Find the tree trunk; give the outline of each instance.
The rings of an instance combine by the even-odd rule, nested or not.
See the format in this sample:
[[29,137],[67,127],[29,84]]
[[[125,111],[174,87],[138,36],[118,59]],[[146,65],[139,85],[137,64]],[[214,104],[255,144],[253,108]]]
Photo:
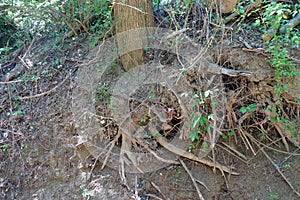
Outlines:
[[[147,41],[145,40],[147,32],[143,31],[136,31],[132,33],[128,34],[118,34],[120,33],[134,29],[141,28],[150,27],[154,26],[154,22],[152,6],[152,0],[117,0],[114,4],[114,17],[116,33],[117,45],[119,50],[121,62],[125,70],[127,71],[136,66],[143,64],[143,49],[145,46]],[[132,49],[133,46],[134,51],[128,52],[128,49]]]
[[209,0],[207,1],[211,4],[215,4],[216,2],[218,9],[220,9],[221,13],[231,13],[233,11],[237,4],[239,0]]

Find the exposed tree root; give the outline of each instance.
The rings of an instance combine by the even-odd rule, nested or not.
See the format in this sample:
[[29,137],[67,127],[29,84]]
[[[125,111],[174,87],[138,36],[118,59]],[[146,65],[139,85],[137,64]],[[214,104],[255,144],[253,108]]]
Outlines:
[[161,136],[157,136],[156,139],[163,147],[175,154],[182,157],[187,158],[194,161],[204,164],[211,167],[214,167],[220,170],[223,175],[225,171],[226,172],[233,175],[238,175],[240,174],[231,170],[231,169],[216,162],[215,163],[204,159],[201,159],[193,154],[181,149],[180,149],[173,145],[169,143]]

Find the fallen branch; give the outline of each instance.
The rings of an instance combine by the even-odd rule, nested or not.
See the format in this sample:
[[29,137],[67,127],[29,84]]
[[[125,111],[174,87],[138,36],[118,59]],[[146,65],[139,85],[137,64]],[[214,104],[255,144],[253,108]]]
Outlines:
[[286,24],[280,28],[279,32],[281,33],[285,33],[283,32],[288,31],[292,29],[298,25],[299,23],[300,25],[300,13],[297,14],[297,15]]
[[[262,0],[258,0],[256,1],[252,4],[248,5],[245,10],[246,10],[245,15],[248,13],[252,10],[260,6],[263,2]],[[223,20],[223,23],[226,24],[232,20],[236,17],[240,15],[239,11],[237,11],[227,17]]]

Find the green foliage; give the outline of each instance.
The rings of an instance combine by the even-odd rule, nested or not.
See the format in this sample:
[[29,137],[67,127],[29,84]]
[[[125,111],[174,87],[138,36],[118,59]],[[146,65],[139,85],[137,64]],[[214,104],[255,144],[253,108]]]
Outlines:
[[277,29],[283,24],[287,22],[285,21],[289,18],[288,15],[292,12],[291,7],[289,4],[286,4],[273,1],[268,4],[266,9],[263,15],[262,22],[268,26],[268,28]]
[[234,130],[232,130],[234,129],[230,130],[227,134],[223,133],[222,132],[221,136],[223,139],[228,139],[228,137],[236,136],[234,135],[236,134]]
[[9,148],[9,144],[2,144],[4,145],[0,145],[0,149],[3,151],[7,151]]
[[195,115],[191,124],[190,124],[192,128],[192,132],[191,130],[189,134],[190,139],[194,142],[199,140],[201,134],[210,131],[210,127],[209,120],[213,118],[213,115],[208,115],[207,117]]
[[108,104],[110,100],[110,95],[109,88],[108,84],[104,84],[99,87],[101,88],[97,88],[97,90],[94,100],[94,102],[100,102],[106,104]]
[[279,200],[280,199],[278,194],[273,194],[272,192],[269,196],[269,199],[272,200]]
[[[275,36],[272,40],[269,47],[269,51],[271,55],[270,60],[271,65],[275,68],[275,79],[277,83],[276,90],[276,94],[280,94],[286,91],[286,87],[283,83],[284,79],[287,78],[293,80],[299,73],[296,68],[295,64],[291,61],[288,55],[288,51],[287,48],[283,47],[283,44],[279,44],[282,43],[279,41],[283,41],[282,35],[278,36]],[[292,41],[288,41],[286,42],[290,42]]]
[[17,47],[16,44],[16,39],[17,27],[13,20],[8,14],[6,11],[7,10],[0,10],[0,33],[0,58],[7,55],[12,50]]
[[241,113],[244,114],[249,111],[252,112],[254,112],[256,110],[257,106],[257,104],[251,104],[245,107],[241,107],[240,110]]
[[89,199],[91,194],[91,193],[88,189],[83,186],[80,186],[80,188],[82,191],[82,197],[85,198]]
[[263,25],[264,29],[264,34],[273,37],[271,40],[266,42],[269,47],[270,58],[269,60],[270,64],[274,67],[275,71],[275,79],[277,83],[275,90],[276,94],[280,95],[281,93],[285,92],[287,87],[284,83],[285,79],[293,80],[299,73],[296,68],[295,64],[290,60],[288,49],[291,48],[299,48],[300,44],[300,33],[299,29],[283,30],[281,27],[287,23],[289,19],[295,16],[299,11],[300,4],[295,4],[295,5],[279,2],[271,2],[266,5],[264,13],[262,14],[262,18],[255,21],[254,25],[257,26]]
[[[94,1],[90,0],[86,1],[77,0],[73,1],[69,0],[61,1],[46,0],[46,1],[35,0],[35,1],[24,0],[8,1],[3,2],[9,5],[5,12],[1,12],[0,17],[0,26],[1,36],[0,40],[2,43],[0,47],[0,55],[8,52],[16,46],[17,47],[37,37],[50,36],[59,36],[63,35],[70,36],[78,36],[83,34],[88,35],[91,37],[93,45],[97,44],[98,39],[109,35],[112,26],[111,5],[110,1],[104,0],[100,0]],[[12,41],[16,44],[13,47]]]

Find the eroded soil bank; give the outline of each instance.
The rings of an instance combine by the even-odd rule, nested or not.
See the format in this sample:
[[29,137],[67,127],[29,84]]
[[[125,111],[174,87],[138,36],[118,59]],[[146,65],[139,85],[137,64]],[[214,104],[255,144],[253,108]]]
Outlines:
[[[182,164],[163,164],[156,170],[140,169],[148,173],[126,173],[126,186],[116,166],[120,166],[119,155],[124,137],[117,138],[114,151],[109,157],[111,162],[101,171],[102,165],[106,156],[99,153],[97,148],[108,144],[118,136],[120,126],[114,115],[110,100],[114,85],[124,73],[119,60],[115,59],[108,68],[100,73],[101,77],[95,89],[93,99],[85,100],[85,89],[90,87],[86,81],[82,83],[86,88],[77,86],[81,83],[78,79],[81,69],[97,64],[97,60],[109,59],[110,51],[105,52],[101,51],[101,45],[91,48],[91,42],[83,38],[62,41],[61,38],[50,38],[46,37],[35,41],[12,54],[7,60],[1,61],[0,72],[0,199],[9,199],[138,199],[148,200],[157,199],[198,199],[198,194],[189,174]],[[196,70],[184,71],[181,86],[176,88],[179,92],[183,86],[198,95],[194,100],[209,90],[206,85],[217,80],[221,83],[224,94],[223,109],[226,111],[218,134],[218,139],[213,151],[209,151],[205,158],[211,162],[215,161],[240,175],[233,175],[184,157],[180,157],[195,180],[204,199],[245,199],[272,200],[279,199],[288,200],[299,199],[300,183],[300,152],[299,147],[300,133],[299,76],[294,81],[286,80],[288,87],[287,92],[279,96],[274,92],[274,70],[270,65],[259,32],[244,30],[237,34],[233,32],[227,32],[227,37],[222,37],[222,42],[213,48],[203,50],[207,60],[216,66],[225,68],[224,74],[203,76]],[[143,127],[156,120],[156,127],[160,126],[159,134],[169,141],[177,137],[185,115],[178,97],[186,94],[170,91],[166,85],[144,84],[131,95],[129,105],[133,112],[131,116],[137,127]],[[169,150],[165,150],[154,134],[138,135],[138,140],[130,148],[136,153],[153,151],[157,153],[162,152],[173,159],[177,156]],[[154,60],[170,69],[179,69],[183,61],[177,54],[149,48],[145,53],[145,61],[148,65]],[[199,156],[203,150],[206,134],[199,136],[199,142],[190,142],[185,150]],[[78,121],[83,119],[84,126],[98,126],[100,133],[83,137]],[[204,105],[198,104],[196,108],[192,106],[186,109],[197,109],[196,115],[201,111],[207,114],[213,111],[213,104]],[[95,122],[83,118],[90,108],[95,111]],[[291,49],[291,56],[299,65],[300,55],[299,49]],[[80,109],[74,110],[74,101],[83,105]],[[187,35],[192,37],[200,33],[188,30]],[[192,22],[192,17],[189,22],[192,28],[202,21]],[[168,29],[169,24],[160,24]],[[280,115],[274,115],[280,109]]]

